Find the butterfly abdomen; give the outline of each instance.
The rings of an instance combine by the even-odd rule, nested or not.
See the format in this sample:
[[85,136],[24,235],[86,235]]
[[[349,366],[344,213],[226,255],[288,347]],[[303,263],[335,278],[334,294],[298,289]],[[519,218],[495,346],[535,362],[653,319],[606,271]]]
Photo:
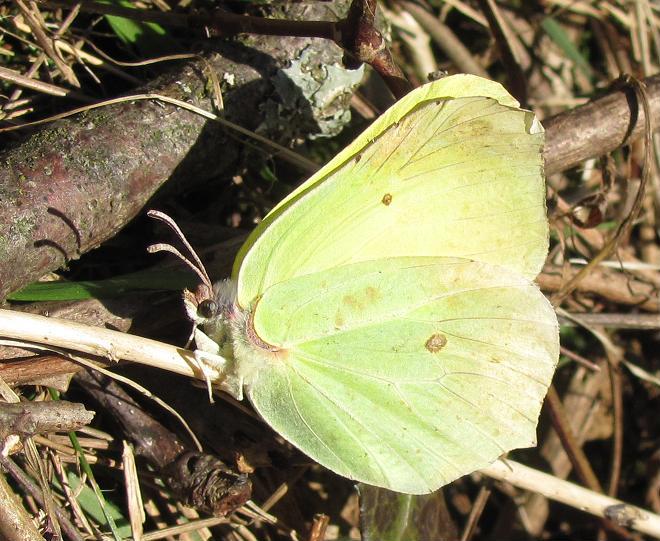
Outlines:
[[265,368],[274,363],[282,362],[288,355],[288,350],[265,342],[257,333],[254,327],[253,316],[259,300],[252,303],[248,309],[244,309],[234,303],[232,312],[233,316],[230,321],[234,355],[236,361],[236,370],[248,388],[258,375],[260,370]]

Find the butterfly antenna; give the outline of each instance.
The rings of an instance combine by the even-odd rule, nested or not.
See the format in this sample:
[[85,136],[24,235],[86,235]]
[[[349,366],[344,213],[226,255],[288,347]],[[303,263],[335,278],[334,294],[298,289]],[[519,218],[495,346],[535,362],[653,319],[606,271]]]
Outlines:
[[200,258],[192,247],[179,227],[170,216],[160,211],[154,210],[149,210],[146,214],[150,217],[161,221],[171,228],[190,254],[191,258],[184,256],[180,251],[170,244],[162,243],[153,244],[147,247],[148,253],[155,253],[161,251],[166,251],[173,254],[187,265],[194,271],[205,285],[212,291],[212,283]]

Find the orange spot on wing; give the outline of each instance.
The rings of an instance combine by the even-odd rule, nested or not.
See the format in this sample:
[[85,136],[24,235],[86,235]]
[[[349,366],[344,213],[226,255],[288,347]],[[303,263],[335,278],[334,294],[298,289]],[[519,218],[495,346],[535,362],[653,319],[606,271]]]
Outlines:
[[362,310],[364,307],[363,303],[354,295],[345,295],[342,299],[342,303],[355,310]]
[[365,290],[366,297],[368,301],[372,302],[372,303],[380,299],[381,295],[379,290],[377,288],[370,286],[368,286]]
[[447,339],[446,336],[440,333],[436,333],[431,335],[425,343],[425,347],[429,352],[433,353],[437,353],[442,350],[447,343]]

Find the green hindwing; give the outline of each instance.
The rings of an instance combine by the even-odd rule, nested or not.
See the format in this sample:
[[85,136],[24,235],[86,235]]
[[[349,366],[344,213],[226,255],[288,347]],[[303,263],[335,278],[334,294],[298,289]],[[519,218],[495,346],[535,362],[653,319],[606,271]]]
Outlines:
[[258,302],[253,318],[254,329],[259,337],[279,350],[276,358],[249,386],[246,393],[259,413],[275,430],[322,465],[346,477],[403,492],[423,494],[494,461],[498,456],[514,448],[534,446],[536,421],[558,357],[558,330],[554,310],[534,284],[504,268],[460,258],[419,258],[397,257],[353,264],[292,279],[270,288]]

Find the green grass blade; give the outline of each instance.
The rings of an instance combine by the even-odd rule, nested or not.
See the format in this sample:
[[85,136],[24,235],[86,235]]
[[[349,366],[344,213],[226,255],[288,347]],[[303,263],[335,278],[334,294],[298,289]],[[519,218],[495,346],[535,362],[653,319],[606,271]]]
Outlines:
[[[85,489],[90,491],[89,487],[84,487],[78,498],[79,502],[84,511],[88,513],[102,526],[107,526],[110,530],[115,540],[120,541],[128,537],[131,534],[130,525],[127,531],[125,527],[121,531],[116,524],[120,520],[126,524],[129,522],[123,516],[117,506],[106,500],[101,490],[96,481],[92,470],[84,455],[84,451],[78,441],[76,433],[72,431],[69,434],[69,438],[78,456],[79,463],[82,470],[87,476],[93,490],[94,498],[90,498],[91,494],[85,495]],[[49,387],[50,396],[54,400],[59,400],[59,392]],[[70,473],[69,478],[69,482],[75,490],[74,484],[77,478],[79,484],[80,480],[74,475]]]
[[541,26],[545,32],[574,64],[579,69],[592,81],[594,73],[589,63],[578,49],[559,23],[552,17],[547,17],[542,20]]
[[[104,17],[115,34],[122,42],[135,47],[143,54],[156,55],[161,55],[169,53],[173,50],[173,41],[164,28],[157,23],[136,21],[128,18],[111,15],[107,15]],[[108,3],[113,3],[122,7],[134,8],[133,4],[127,0],[116,0]]]
[[135,291],[158,290],[174,290],[179,291],[185,288],[192,288],[198,281],[193,273],[179,270],[175,271],[148,270],[128,274],[104,280],[71,282],[62,281],[44,282],[37,282],[9,295],[7,299],[13,301],[37,302],[44,301],[60,301],[81,300],[93,298],[108,298],[121,296]]

